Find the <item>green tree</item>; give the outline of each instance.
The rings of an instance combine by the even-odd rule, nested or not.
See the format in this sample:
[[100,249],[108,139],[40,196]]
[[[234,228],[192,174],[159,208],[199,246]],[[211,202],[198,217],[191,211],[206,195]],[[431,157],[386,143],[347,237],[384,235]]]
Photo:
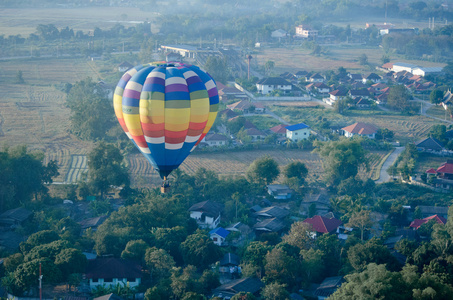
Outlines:
[[350,178],[354,178],[358,173],[359,168],[362,166],[367,166],[366,152],[360,144],[360,140],[352,139],[342,139],[338,141],[322,142],[315,142],[315,150],[323,159],[323,165],[328,179],[331,184],[337,184],[341,181]]
[[213,56],[209,56],[206,61],[204,68],[214,79],[217,82],[226,83],[230,75],[230,71],[226,59],[224,59],[217,57]]
[[398,111],[404,112],[405,111],[409,108],[409,102],[408,102],[411,97],[410,93],[404,85],[395,85],[397,86],[390,87],[389,93],[387,99],[387,105],[392,108]]
[[30,235],[28,238],[25,242],[21,243],[20,248],[21,252],[25,254],[27,253],[33,248],[37,246],[50,243],[59,239],[59,237],[58,233],[52,230],[43,230]]
[[270,300],[288,300],[290,299],[290,295],[288,291],[286,289],[287,284],[280,284],[275,282],[269,284],[264,287],[262,292],[261,294],[263,299]]
[[378,243],[378,240],[372,239],[363,244],[360,243],[353,246],[348,250],[347,254],[349,262],[354,269],[359,272],[365,270],[367,265],[371,263],[382,264],[387,264],[388,269],[393,269],[397,268],[398,264],[395,257],[391,255],[390,251],[384,246]]
[[134,240],[130,241],[127,243],[125,248],[121,254],[121,258],[125,259],[134,260],[140,262],[144,259],[146,251],[149,246],[146,242],[140,239],[141,240]]
[[[248,292],[239,292],[239,293],[235,295],[230,299],[233,300],[256,300],[256,298],[252,293]],[[213,298],[213,300],[218,300],[214,298]]]
[[446,139],[446,133],[447,129],[445,125],[441,125],[437,124],[438,125],[433,125],[430,130],[429,133],[430,136],[437,139],[443,143],[445,143],[449,140]]
[[18,70],[16,74],[15,83],[18,84],[24,84],[25,82],[25,81],[23,77],[23,72],[20,70]]
[[437,89],[433,89],[430,94],[430,99],[431,103],[435,104],[439,104],[442,101],[443,97],[443,92],[441,90]]
[[368,63],[368,58],[366,54],[364,53],[360,55],[358,59],[360,65],[367,65]]
[[39,264],[42,263],[42,274],[44,279],[44,283],[49,284],[54,284],[60,282],[62,279],[61,273],[59,269],[53,262],[46,258],[38,259],[26,262],[18,266],[14,273],[14,284],[13,291],[17,293],[14,294],[21,294],[28,290],[32,287],[36,287],[37,283],[37,279],[39,274]]
[[362,210],[353,212],[350,217],[347,226],[349,227],[356,228],[360,229],[361,237],[362,242],[364,238],[364,234],[365,230],[369,228],[372,224],[369,211],[364,209]]
[[18,266],[23,263],[24,259],[24,256],[20,253],[15,253],[5,258],[3,264],[6,272],[10,273],[15,271],[17,267]]
[[102,199],[105,192],[107,192],[111,185],[118,186],[129,184],[129,176],[127,170],[122,163],[123,161],[123,157],[119,149],[112,145],[101,142],[90,152],[88,156],[89,180],[92,185],[100,194]]
[[157,249],[155,246],[146,250],[145,258],[145,262],[150,272],[151,276],[154,281],[158,281],[171,275],[171,269],[175,266],[175,262],[171,256],[165,250],[161,249]]
[[179,267],[172,269],[171,282],[171,289],[174,296],[178,299],[182,298],[186,293],[191,292],[199,292],[199,287],[198,280],[199,276],[197,273],[197,269],[194,265],[189,265],[183,269]]
[[313,231],[312,225],[305,222],[299,221],[293,223],[288,233],[283,236],[283,241],[288,244],[297,247],[302,250],[303,249],[307,250],[307,249],[311,248],[313,244],[313,240],[310,235],[310,232]]
[[274,68],[275,66],[275,62],[270,60],[267,60],[265,64],[265,68],[266,74],[268,74],[269,75]]
[[390,299],[388,300],[410,299],[411,294],[408,290],[400,274],[396,272],[391,272],[387,270],[383,264],[379,265],[372,263],[367,266],[365,270],[360,273],[354,273],[346,276],[347,282],[342,285],[330,298],[334,300],[347,299]]
[[291,287],[297,284],[298,278],[302,269],[298,259],[299,253],[294,254],[286,251],[285,247],[276,247],[266,254],[265,261],[265,275],[264,281],[270,283],[275,282],[288,284]]
[[265,255],[271,250],[270,246],[262,242],[257,241],[253,241],[246,248],[242,257],[243,269],[247,269],[252,270],[254,274],[247,274],[250,276],[256,276],[260,278],[264,270],[265,259]]
[[300,186],[301,185],[305,182],[305,179],[308,174],[308,170],[305,164],[299,161],[295,161],[297,162],[292,162],[287,165],[286,166],[284,170],[284,174],[287,179],[289,179],[296,178]]
[[61,250],[57,255],[54,262],[56,266],[60,269],[64,279],[68,279],[70,274],[77,273],[84,273],[87,262],[86,256],[78,249],[70,248]]
[[213,263],[219,259],[222,255],[220,250],[218,246],[214,244],[207,234],[199,230],[193,234],[188,236],[184,242],[180,245],[180,249],[185,263],[196,266],[201,269],[205,269],[209,265]]
[[75,134],[82,139],[87,140],[101,140],[105,139],[107,133],[114,124],[114,117],[110,102],[107,97],[106,91],[99,85],[90,78],[87,78],[76,83],[71,89],[66,99],[66,103],[71,111],[70,121],[71,119],[71,132]]
[[252,162],[252,163],[247,170],[247,177],[251,182],[256,183],[260,185],[267,185],[271,183],[279,176],[280,172],[277,162],[269,156],[264,156],[259,158]]

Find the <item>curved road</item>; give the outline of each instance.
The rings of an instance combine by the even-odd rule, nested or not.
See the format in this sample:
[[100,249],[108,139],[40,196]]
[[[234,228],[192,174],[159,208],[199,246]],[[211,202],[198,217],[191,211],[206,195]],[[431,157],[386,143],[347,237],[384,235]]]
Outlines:
[[404,151],[405,147],[396,147],[394,151],[389,155],[383,165],[380,171],[380,176],[376,183],[382,183],[387,182],[390,180],[390,176],[387,172],[390,166],[394,165],[393,164],[396,160],[399,155]]

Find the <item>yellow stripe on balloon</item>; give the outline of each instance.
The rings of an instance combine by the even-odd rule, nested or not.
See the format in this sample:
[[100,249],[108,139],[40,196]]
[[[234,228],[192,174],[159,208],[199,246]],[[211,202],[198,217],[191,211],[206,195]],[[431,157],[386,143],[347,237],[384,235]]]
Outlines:
[[205,114],[203,115],[191,115],[190,120],[190,122],[199,123],[206,122],[208,120],[209,116],[209,114]]
[[116,118],[121,118],[123,117],[122,108],[122,97],[121,95],[117,95],[115,94],[113,98],[114,103],[114,107],[115,115],[118,117]]
[[165,123],[176,124],[187,124],[187,126],[190,119],[190,117],[191,113],[190,108],[182,109],[167,109],[169,108],[165,109]]
[[189,123],[187,122],[183,124],[171,124],[165,123],[165,130],[174,131],[180,131],[187,130],[188,128]]

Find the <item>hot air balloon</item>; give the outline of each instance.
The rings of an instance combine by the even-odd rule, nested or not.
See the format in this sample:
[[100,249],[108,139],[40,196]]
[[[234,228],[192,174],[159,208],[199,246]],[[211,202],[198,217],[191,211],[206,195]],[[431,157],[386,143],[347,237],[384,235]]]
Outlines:
[[219,99],[216,85],[214,79],[208,74],[196,66],[177,62],[162,62],[160,63],[150,63],[137,66],[127,71],[120,79],[115,90],[113,99],[115,114],[121,126],[126,134],[157,171],[166,184],[167,176],[182,163],[209,131],[213,124],[217,115]]

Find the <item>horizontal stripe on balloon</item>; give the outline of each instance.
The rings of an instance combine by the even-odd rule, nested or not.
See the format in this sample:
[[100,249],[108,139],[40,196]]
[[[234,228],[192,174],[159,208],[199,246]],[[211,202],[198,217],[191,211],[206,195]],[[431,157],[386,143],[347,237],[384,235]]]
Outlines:
[[155,91],[149,92],[151,91],[142,91],[140,95],[140,99],[142,100],[151,101],[165,101],[165,93],[163,92]]
[[184,136],[176,137],[170,137],[166,135],[165,138],[165,142],[168,143],[173,144],[177,144],[184,143],[184,142],[186,138],[184,134]]
[[123,114],[139,114],[139,107],[128,106],[124,106],[124,104],[122,110]]
[[165,128],[165,123],[161,122],[163,123],[142,123],[142,126],[143,130],[151,131],[155,131],[164,130]]
[[[165,84],[165,74],[158,72],[151,72],[148,76],[144,83],[144,87],[147,85],[152,84],[156,84],[164,86]],[[157,74],[161,74],[164,76],[154,76]]]
[[140,98],[140,92],[138,91],[126,89],[123,94],[123,103],[127,104],[125,105],[130,105],[130,103],[136,103],[132,101],[136,101],[137,104],[133,106],[138,106],[138,102]]
[[215,113],[217,114],[219,106],[219,104],[213,104],[211,105],[210,106],[210,113]]
[[150,92],[158,92],[165,93],[165,85],[161,84],[153,83],[149,84],[145,84],[143,90],[143,91]]
[[213,90],[217,91],[217,88],[213,80],[210,80],[206,82],[205,85],[207,90],[210,91],[208,90]]
[[204,128],[198,129],[189,128],[187,132],[187,136],[198,136],[202,134],[204,130]]
[[199,81],[201,82],[196,82],[192,84],[188,85],[189,89],[191,92],[196,91],[202,91],[206,92],[206,88],[203,82]]
[[185,142],[190,143],[197,142],[198,140],[201,135],[201,132],[199,135],[193,136],[189,136],[191,135],[186,136],[186,138]]
[[134,91],[141,92],[141,91],[143,87],[143,85],[142,84],[131,80],[131,81],[128,82],[126,86],[125,91],[128,90],[132,90]]
[[165,96],[165,100],[167,101],[176,100],[190,100],[190,94],[187,92],[166,92]]
[[185,79],[181,77],[177,76],[173,77],[168,77],[165,79],[165,83],[166,87],[171,86],[169,85],[180,84],[187,86],[187,83]]
[[152,137],[148,137],[146,136],[145,138],[148,143],[153,144],[161,144],[165,142],[165,138],[164,136],[156,137],[158,138]]
[[189,91],[188,86],[185,84],[173,84],[169,85],[166,85],[165,90],[166,93],[177,92],[183,92],[188,93]]
[[189,129],[199,130],[200,129],[204,129],[206,125],[207,121],[206,119],[204,122],[190,122],[189,125]]
[[181,149],[183,147],[184,143],[185,142],[180,142],[182,143],[175,144],[165,143],[165,149],[174,149],[172,150]]
[[187,123],[181,124],[171,124],[165,123],[165,129],[167,130],[176,131],[180,131],[188,129]]
[[143,130],[144,132],[144,136],[147,137],[156,138],[160,137],[165,136],[165,129],[161,129],[163,130]]
[[179,131],[173,131],[165,130],[165,137],[172,138],[176,138],[185,137],[187,134],[187,130]]

